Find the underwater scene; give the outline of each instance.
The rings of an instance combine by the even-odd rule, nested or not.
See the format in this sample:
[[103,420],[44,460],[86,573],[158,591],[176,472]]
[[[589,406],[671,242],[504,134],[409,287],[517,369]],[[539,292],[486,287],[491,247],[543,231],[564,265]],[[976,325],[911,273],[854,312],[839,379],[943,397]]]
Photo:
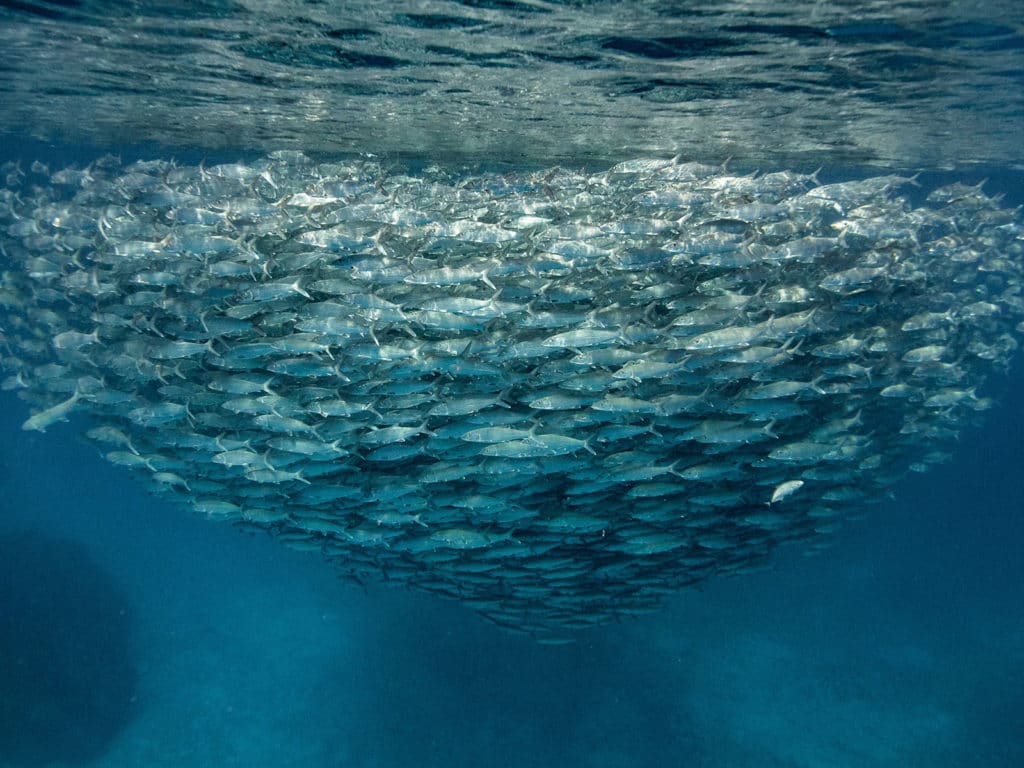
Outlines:
[[1024,12],[1010,1],[962,9],[935,2],[729,3],[494,0],[377,3],[0,1],[0,667],[0,768],[56,766],[664,766],[813,768],[1024,765],[1024,399],[1019,345],[1024,332]]

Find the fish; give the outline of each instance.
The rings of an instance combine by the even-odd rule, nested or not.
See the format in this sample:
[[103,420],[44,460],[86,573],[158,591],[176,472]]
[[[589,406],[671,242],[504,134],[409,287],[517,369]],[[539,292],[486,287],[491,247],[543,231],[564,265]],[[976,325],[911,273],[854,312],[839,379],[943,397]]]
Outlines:
[[347,578],[383,580],[460,600],[499,627],[548,639],[656,608],[664,596],[710,578],[760,569],[781,543],[798,541],[811,554],[865,503],[885,495],[902,476],[947,461],[958,438],[992,403],[976,393],[1011,364],[1024,329],[1022,215],[976,187],[951,185],[909,198],[904,177],[887,175],[830,183],[785,169],[747,176],[677,158],[634,158],[604,171],[545,169],[498,174],[438,168],[401,174],[370,158],[318,162],[293,151],[220,167],[103,161],[83,172],[40,165],[29,179],[9,173],[0,200],[0,366],[33,411],[22,427],[40,431],[79,412],[90,419],[88,437],[136,480],[204,517],[268,532],[286,546],[321,554]]
[[802,488],[806,484],[804,480],[797,479],[782,482],[775,488],[768,503],[772,505],[787,498]]
[[45,432],[47,428],[57,422],[66,421],[70,412],[75,408],[81,397],[77,388],[70,397],[34,414],[20,425],[23,430]]

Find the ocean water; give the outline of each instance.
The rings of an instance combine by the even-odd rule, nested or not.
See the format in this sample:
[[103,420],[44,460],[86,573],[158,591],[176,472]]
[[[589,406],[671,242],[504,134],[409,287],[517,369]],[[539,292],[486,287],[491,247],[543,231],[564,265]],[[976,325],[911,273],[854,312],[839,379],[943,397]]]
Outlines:
[[[830,549],[808,558],[798,545],[782,546],[764,571],[717,579],[670,597],[662,611],[588,630],[571,645],[549,646],[498,630],[458,604],[413,591],[343,581],[318,557],[195,515],[155,495],[77,436],[88,424],[78,415],[39,434],[20,429],[31,409],[11,391],[0,398],[0,766],[322,766],[363,768],[505,766],[813,768],[1024,765],[1024,364],[1018,352],[1008,375],[991,377],[983,393],[996,401],[981,427],[965,430],[948,462],[898,482],[889,498],[849,515]],[[713,12],[688,3],[409,3],[382,10],[372,3],[135,3],[0,3],[0,37],[7,52],[0,89],[0,158],[84,166],[101,154],[235,161],[278,148],[300,148],[325,157],[370,151],[398,161],[491,168],[597,167],[637,156],[673,156],[767,170],[823,167],[824,179],[920,169],[924,188],[955,178],[1004,194],[1007,206],[1024,204],[1021,165],[1024,21],[1013,2],[952,14],[940,3],[850,3],[823,10],[815,4],[728,3]]]

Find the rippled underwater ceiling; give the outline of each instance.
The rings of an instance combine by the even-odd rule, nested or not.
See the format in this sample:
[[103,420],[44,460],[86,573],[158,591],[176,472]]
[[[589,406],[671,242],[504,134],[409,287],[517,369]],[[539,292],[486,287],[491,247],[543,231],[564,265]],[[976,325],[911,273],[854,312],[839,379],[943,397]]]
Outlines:
[[847,164],[938,168],[973,162],[1019,161],[1018,130],[1024,104],[1024,37],[1019,4],[1008,0],[970,6],[935,2],[738,2],[711,4],[687,2],[566,2],[491,0],[459,2],[85,2],[0,2],[0,37],[5,75],[0,81],[0,132],[107,146],[152,142],[175,148],[271,150],[293,148],[315,153],[363,152],[509,162],[602,162],[646,154],[789,167]]

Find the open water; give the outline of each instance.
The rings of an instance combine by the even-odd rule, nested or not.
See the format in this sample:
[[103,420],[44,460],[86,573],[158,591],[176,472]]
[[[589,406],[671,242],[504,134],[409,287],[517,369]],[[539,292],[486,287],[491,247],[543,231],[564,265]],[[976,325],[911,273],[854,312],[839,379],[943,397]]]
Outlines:
[[[554,647],[500,631],[456,603],[379,584],[342,582],[320,558],[194,515],[144,487],[77,436],[90,425],[78,414],[40,434],[19,429],[32,411],[14,392],[0,392],[0,766],[320,766],[364,768],[495,766],[855,768],[1024,765],[1024,362],[1017,352],[1008,375],[992,376],[980,394],[995,399],[980,428],[965,429],[948,462],[902,479],[884,501],[849,513],[831,548],[807,558],[799,544],[780,547],[765,570],[707,582],[669,598],[662,611],[581,632],[574,644]],[[953,16],[945,4],[923,2],[818,4],[727,3],[712,11],[686,3],[566,3],[532,2],[358,4],[268,3],[7,3],[0,4],[0,38],[8,54],[0,71],[0,159],[84,167],[107,151],[124,158],[235,161],[286,147],[326,157],[370,152],[401,163],[483,168],[605,167],[620,160],[651,156],[734,163],[739,170],[816,169],[830,179],[921,170],[923,184],[981,181],[1009,207],[1024,203],[1021,168],[1024,19],[1015,3],[990,4]]]

